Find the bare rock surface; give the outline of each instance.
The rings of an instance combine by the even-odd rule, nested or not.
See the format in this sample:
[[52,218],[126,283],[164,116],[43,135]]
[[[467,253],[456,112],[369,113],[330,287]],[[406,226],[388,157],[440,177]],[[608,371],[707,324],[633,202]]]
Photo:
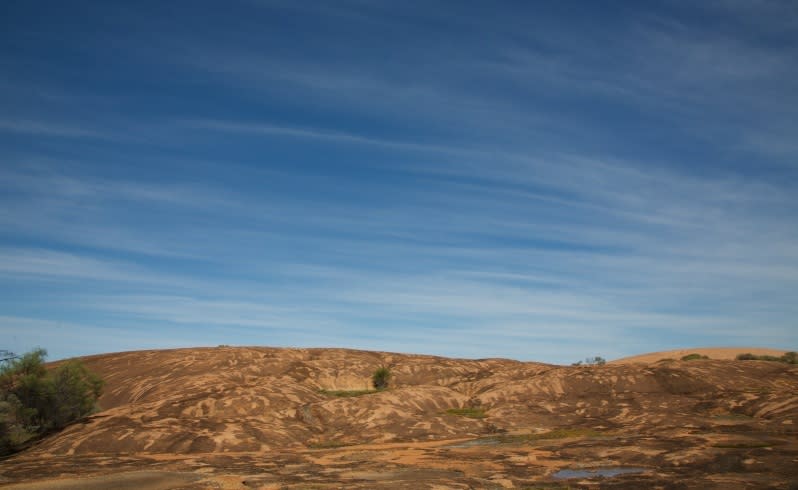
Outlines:
[[[296,349],[221,347],[116,353],[83,358],[87,366],[107,380],[98,413],[43,440],[27,450],[0,462],[0,485],[21,489],[54,488],[239,488],[406,488],[410,489],[487,488],[798,488],[798,366],[776,362],[719,360],[625,362],[591,367],[558,366],[501,359],[472,360],[339,349]],[[389,366],[393,375],[389,390],[368,393],[371,375],[378,366]]]
[[740,354],[748,353],[759,356],[766,355],[776,357],[780,357],[788,351],[764,348],[726,347],[701,347],[703,348],[681,349],[648,353],[614,360],[609,363],[614,364],[645,363],[654,363],[666,359],[678,360],[685,356],[696,354],[716,360],[734,360]]

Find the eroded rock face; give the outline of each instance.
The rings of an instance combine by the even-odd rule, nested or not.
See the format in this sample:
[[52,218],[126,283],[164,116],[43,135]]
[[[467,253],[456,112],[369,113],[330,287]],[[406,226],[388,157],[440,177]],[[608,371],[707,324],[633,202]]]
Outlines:
[[[562,468],[629,466],[648,468],[645,472],[600,479],[603,488],[638,488],[663,483],[690,488],[725,488],[729,485],[782,488],[798,480],[798,367],[774,362],[704,361],[606,365],[598,367],[566,367],[499,359],[471,360],[334,349],[220,348],[120,353],[88,357],[84,362],[107,381],[99,414],[48,438],[24,453],[0,463],[0,477],[10,482],[51,475],[101,474],[142,468],[202,474],[195,488],[231,488],[224,479],[248,474],[246,487],[290,487],[304,482],[345,483],[348,488],[488,488],[554,485],[553,473]],[[333,396],[333,390],[368,390],[374,369],[389,365],[393,375],[390,390],[348,397]],[[447,410],[469,408],[455,416]]]

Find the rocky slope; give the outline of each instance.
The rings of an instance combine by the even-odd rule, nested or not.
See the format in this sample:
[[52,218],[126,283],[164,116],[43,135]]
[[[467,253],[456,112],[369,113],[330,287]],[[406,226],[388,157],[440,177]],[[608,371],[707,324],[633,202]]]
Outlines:
[[[219,348],[118,353],[88,357],[83,361],[107,381],[99,413],[0,463],[0,485],[43,479],[17,488],[48,488],[56,482],[69,489],[69,477],[81,476],[74,489],[110,486],[108,478],[150,478],[154,470],[165,474],[130,488],[354,488],[539,488],[596,484],[608,488],[747,488],[788,488],[798,481],[798,367],[777,362],[709,360],[607,365],[598,367],[566,367],[499,359],[471,360],[338,349]],[[368,390],[371,372],[384,364],[393,372],[390,390],[344,397],[334,391]],[[627,468],[631,473],[605,478],[591,470]],[[587,471],[567,480],[560,479],[562,469]]]
[[647,363],[655,363],[667,359],[678,360],[687,355],[696,354],[707,357],[714,360],[734,360],[740,354],[748,353],[760,356],[764,355],[776,357],[782,356],[787,351],[766,348],[727,347],[707,347],[702,348],[682,349],[649,353],[613,360],[609,363],[614,364]]

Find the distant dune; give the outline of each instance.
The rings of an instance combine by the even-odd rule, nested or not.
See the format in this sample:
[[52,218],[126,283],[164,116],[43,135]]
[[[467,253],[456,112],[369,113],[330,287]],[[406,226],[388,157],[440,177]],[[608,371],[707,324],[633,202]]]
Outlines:
[[[779,362],[733,362],[717,360],[639,364],[694,353],[730,358],[741,352],[782,354],[769,348],[688,349],[637,356],[602,366],[562,366],[502,359],[474,360],[341,349],[283,349],[259,347],[222,347],[115,353],[85,357],[85,365],[107,381],[99,412],[0,462],[0,488],[13,490],[134,488],[139,489],[346,489],[589,488],[785,488],[798,479],[798,366]],[[370,391],[370,375],[380,366],[387,366],[393,374],[388,390]]]
[[678,360],[685,356],[695,353],[701,355],[707,355],[710,359],[721,360],[734,360],[738,354],[749,353],[757,355],[769,355],[779,357],[790,350],[779,350],[766,348],[746,347],[710,347],[708,348],[691,348],[649,353],[627,357],[608,362],[612,364],[649,363],[657,362],[664,359],[671,359]]

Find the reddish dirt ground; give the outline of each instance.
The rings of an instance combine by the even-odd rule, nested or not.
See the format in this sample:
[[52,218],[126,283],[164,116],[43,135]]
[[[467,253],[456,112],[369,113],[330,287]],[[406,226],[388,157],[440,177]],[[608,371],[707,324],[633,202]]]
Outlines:
[[[112,488],[176,489],[325,489],[329,488],[390,489],[701,488],[798,488],[798,366],[775,362],[720,360],[623,362],[591,367],[559,366],[499,359],[470,360],[338,349],[293,349],[221,347],[120,353],[83,358],[88,367],[107,380],[98,413],[0,462],[0,487],[20,489],[89,489]],[[331,391],[368,389],[371,372],[385,364],[394,373],[389,390],[342,398]],[[630,473],[601,476],[601,471],[628,469]],[[561,470],[574,470],[562,478]]]

